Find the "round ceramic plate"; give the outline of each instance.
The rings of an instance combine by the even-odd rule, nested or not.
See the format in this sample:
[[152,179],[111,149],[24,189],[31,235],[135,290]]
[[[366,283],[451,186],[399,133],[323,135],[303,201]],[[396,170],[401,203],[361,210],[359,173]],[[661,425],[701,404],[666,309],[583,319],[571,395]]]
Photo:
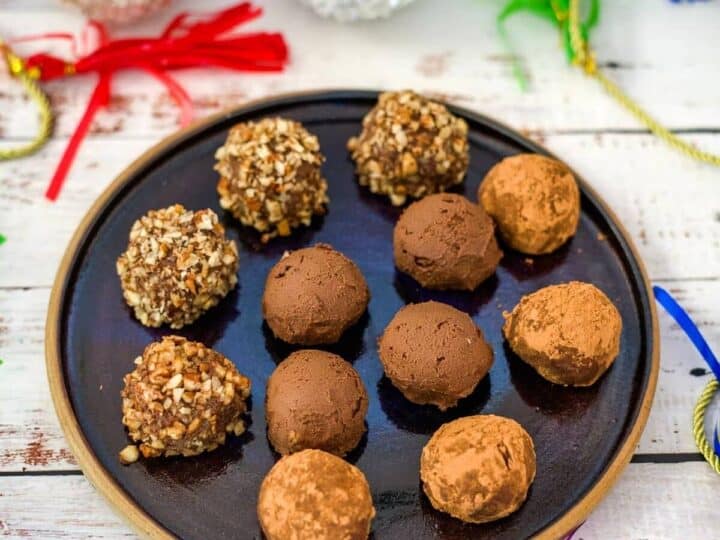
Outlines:
[[[367,315],[332,349],[354,365],[370,394],[366,436],[347,458],[366,474],[378,514],[372,527],[374,539],[485,538],[558,537],[580,522],[606,492],[630,458],[647,418],[656,380],[658,345],[654,311],[642,266],[622,226],[598,196],[581,180],[582,214],[577,236],[552,255],[528,258],[507,248],[497,273],[474,292],[430,292],[393,268],[392,230],[401,210],[357,184],[345,142],[360,131],[361,119],[376,102],[376,92],[338,91],[280,97],[251,104],[202,122],[167,139],[136,161],[108,188],[84,219],[63,260],[52,295],[47,328],[47,365],[55,405],[68,441],[87,477],[142,533],[156,537],[176,536],[189,539],[261,538],[255,511],[259,484],[277,458],[266,438],[264,403],[266,379],[292,348],[275,340],[263,322],[260,301],[267,272],[286,250],[327,242],[357,262],[367,280],[372,296]],[[129,442],[121,422],[121,380],[146,345],[171,332],[202,342],[228,356],[253,383],[249,431],[214,452],[192,458],[142,460],[125,468],[116,455]],[[192,209],[211,208],[221,215],[229,235],[240,247],[239,287],[194,324],[179,331],[148,329],[135,320],[123,300],[115,268],[116,257],[125,249],[131,224],[149,210],[177,203]],[[327,160],[323,169],[329,184],[329,213],[291,235],[261,246],[255,233],[242,227],[219,208],[213,155],[234,123],[277,115],[299,120],[318,137]],[[524,505],[510,517],[484,525],[468,525],[433,509],[422,491],[418,473],[421,449],[438,426],[457,417],[488,412],[517,419],[533,437],[537,454],[537,475]],[[575,389],[549,384],[511,353],[501,337],[502,311],[511,309],[522,296],[544,286],[571,280],[593,282],[616,303],[624,321],[620,355],[608,373],[591,388]],[[448,412],[409,403],[383,375],[375,344],[389,320],[404,304],[430,299],[449,303],[472,315],[496,353],[493,368],[474,393]],[[469,122],[470,169],[459,191],[475,202],[480,179],[503,157],[521,152],[548,152],[515,132],[475,113],[450,107]]]

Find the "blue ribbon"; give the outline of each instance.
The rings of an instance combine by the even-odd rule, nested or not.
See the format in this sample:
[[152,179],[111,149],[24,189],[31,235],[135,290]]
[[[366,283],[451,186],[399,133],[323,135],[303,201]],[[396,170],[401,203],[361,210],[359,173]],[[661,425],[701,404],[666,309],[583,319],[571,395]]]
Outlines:
[[[666,290],[658,286],[654,286],[653,290],[655,297],[658,302],[677,323],[688,337],[701,355],[713,373],[716,379],[720,382],[720,363],[695,323],[691,319],[687,313]],[[714,452],[720,457],[720,438],[718,426],[716,425],[714,430],[713,439]]]

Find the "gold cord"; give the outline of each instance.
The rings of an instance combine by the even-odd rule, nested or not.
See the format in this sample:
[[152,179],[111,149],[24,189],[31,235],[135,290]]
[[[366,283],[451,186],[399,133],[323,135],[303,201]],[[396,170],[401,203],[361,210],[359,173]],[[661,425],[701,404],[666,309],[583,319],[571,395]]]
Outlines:
[[712,401],[715,393],[720,387],[720,382],[716,379],[712,379],[705,387],[695,407],[693,415],[693,433],[697,447],[707,461],[716,472],[720,475],[720,457],[715,453],[711,444],[707,439],[705,429],[705,413],[709,405]]
[[613,82],[606,77],[597,67],[594,53],[582,36],[580,28],[580,0],[570,0],[569,11],[569,25],[570,41],[575,57],[576,63],[582,67],[587,74],[595,78],[611,96],[628,110],[655,135],[673,147],[691,158],[720,167],[720,155],[704,151],[685,141],[663,126],[636,103]]
[[31,141],[20,146],[9,148],[0,148],[0,161],[9,160],[27,156],[39,150],[47,141],[51,134],[53,123],[53,117],[49,99],[36,80],[28,71],[22,59],[13,53],[7,45],[0,40],[0,50],[4,55],[10,74],[21,82],[27,93],[37,106],[40,114],[40,125],[37,133]]

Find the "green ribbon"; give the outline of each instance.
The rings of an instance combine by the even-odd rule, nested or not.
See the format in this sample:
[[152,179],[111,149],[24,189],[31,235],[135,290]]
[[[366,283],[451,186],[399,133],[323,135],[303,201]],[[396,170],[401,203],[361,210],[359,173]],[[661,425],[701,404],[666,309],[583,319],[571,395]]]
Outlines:
[[[512,57],[513,67],[513,74],[524,92],[528,86],[527,76],[514,49],[507,33],[505,22],[510,16],[522,12],[530,13],[548,21],[560,31],[566,55],[569,62],[575,61],[575,53],[571,44],[569,21],[569,0],[510,0],[501,11],[496,20],[498,32],[508,52]],[[590,0],[588,12],[584,20],[580,25],[580,29],[583,39],[587,42],[590,30],[597,25],[600,9],[599,0]]]

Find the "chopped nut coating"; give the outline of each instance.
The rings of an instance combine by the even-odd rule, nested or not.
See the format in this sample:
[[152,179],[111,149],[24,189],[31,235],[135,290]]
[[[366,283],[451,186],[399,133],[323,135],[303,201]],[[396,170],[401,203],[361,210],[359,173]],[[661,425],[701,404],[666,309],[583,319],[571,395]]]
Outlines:
[[164,209],[152,210],[135,222],[131,228],[127,250],[117,259],[116,268],[121,281],[124,298],[142,324],[153,328],[166,324],[175,329],[191,323],[207,310],[217,304],[236,285],[239,260],[237,247],[234,241],[226,239],[224,229],[214,211],[207,209],[193,212],[178,204]]
[[[136,368],[124,377],[125,386],[121,393],[122,400],[123,424],[127,427],[130,438],[139,445],[139,451],[145,458],[177,455],[190,456],[214,449],[225,442],[226,433],[242,434],[244,430],[242,415],[246,412],[246,400],[250,394],[250,381],[238,372],[234,365],[221,354],[197,342],[192,342],[178,336],[166,336],[161,341],[150,344],[135,362]],[[126,447],[120,454],[120,459],[130,462],[133,452]]]
[[261,240],[266,241],[275,236],[288,236],[293,228],[303,225],[309,225],[314,214],[324,214],[327,198],[327,184],[321,173],[321,166],[325,159],[321,153],[317,137],[308,132],[300,123],[282,118],[266,118],[256,122],[239,123],[231,129],[224,145],[217,150],[215,170],[221,175],[217,188],[221,206],[232,213],[242,224],[253,227],[263,234]]
[[120,462],[124,465],[128,465],[135,462],[139,459],[139,452],[137,446],[133,445],[128,445],[119,452],[119,458]]
[[451,114],[444,105],[431,101],[411,91],[381,93],[377,105],[364,117],[362,133],[348,141],[348,148],[355,163],[359,183],[370,188],[373,193],[386,194],[394,205],[403,205],[408,197],[420,198],[428,194],[444,191],[448,188],[462,182],[468,167],[469,158],[467,137],[468,127],[464,120]]

